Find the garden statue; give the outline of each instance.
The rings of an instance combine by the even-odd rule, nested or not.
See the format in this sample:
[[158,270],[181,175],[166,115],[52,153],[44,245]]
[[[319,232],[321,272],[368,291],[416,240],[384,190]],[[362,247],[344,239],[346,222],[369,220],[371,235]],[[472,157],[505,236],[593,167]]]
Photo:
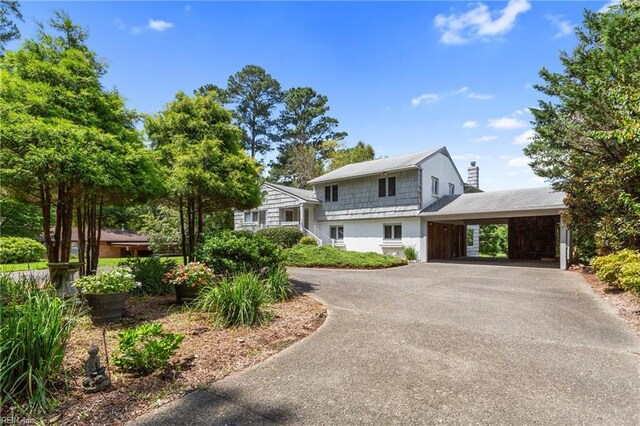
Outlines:
[[99,349],[97,345],[91,345],[87,351],[89,356],[84,360],[84,378],[82,384],[83,391],[92,392],[97,392],[106,389],[110,384],[110,380],[105,371],[105,367],[100,366],[100,360],[98,356]]

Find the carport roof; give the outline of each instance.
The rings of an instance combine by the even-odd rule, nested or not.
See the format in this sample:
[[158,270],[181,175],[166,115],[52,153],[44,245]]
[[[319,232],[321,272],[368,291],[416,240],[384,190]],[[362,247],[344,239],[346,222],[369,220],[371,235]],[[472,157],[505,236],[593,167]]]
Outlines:
[[422,216],[462,219],[485,217],[515,217],[521,215],[543,215],[558,214],[562,210],[566,208],[563,202],[565,194],[548,187],[534,188],[473,193],[457,195],[448,195],[444,196],[421,211]]

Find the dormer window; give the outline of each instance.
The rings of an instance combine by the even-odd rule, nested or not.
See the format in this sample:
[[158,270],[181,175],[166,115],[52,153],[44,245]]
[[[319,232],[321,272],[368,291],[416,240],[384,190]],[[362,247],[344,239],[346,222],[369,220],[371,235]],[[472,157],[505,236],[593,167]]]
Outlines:
[[388,177],[386,178],[379,178],[379,197],[396,196],[396,177]]

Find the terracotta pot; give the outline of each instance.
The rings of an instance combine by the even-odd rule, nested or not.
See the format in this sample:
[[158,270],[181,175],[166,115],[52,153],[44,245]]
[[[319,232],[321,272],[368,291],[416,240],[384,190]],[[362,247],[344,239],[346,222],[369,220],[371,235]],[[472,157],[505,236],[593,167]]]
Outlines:
[[124,292],[119,293],[103,294],[84,294],[84,297],[89,307],[91,308],[89,312],[93,324],[97,326],[110,324],[120,322],[124,312],[124,303],[128,293]]
[[200,293],[200,288],[196,287],[178,285],[175,286],[177,302],[180,304],[193,301]]

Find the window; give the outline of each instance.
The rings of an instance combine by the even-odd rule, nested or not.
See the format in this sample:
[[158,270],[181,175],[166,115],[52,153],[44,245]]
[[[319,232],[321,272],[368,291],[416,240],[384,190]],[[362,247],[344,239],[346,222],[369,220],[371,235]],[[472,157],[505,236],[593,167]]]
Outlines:
[[285,209],[284,212],[284,221],[287,222],[293,222],[294,220],[294,210],[292,209]]
[[330,186],[325,186],[325,202],[334,202],[338,201],[338,185],[334,185]]
[[402,226],[400,225],[384,225],[384,239],[389,240],[400,240],[402,237]]
[[266,225],[266,211],[262,210],[264,211],[259,211],[259,218],[258,223],[261,225]]
[[258,221],[258,213],[259,212],[255,211],[244,212],[244,223],[257,223]]
[[383,178],[379,179],[379,197],[383,197],[387,196],[391,197],[396,195],[396,177],[389,177],[387,178]]
[[330,238],[334,240],[343,240],[344,236],[344,230],[343,226],[331,226],[330,229]]
[[436,195],[436,197],[439,193],[439,182],[438,178],[432,176],[432,185],[431,187],[432,191],[432,195]]
[[451,183],[449,183],[449,193],[450,195],[454,195],[455,193],[455,185]]

